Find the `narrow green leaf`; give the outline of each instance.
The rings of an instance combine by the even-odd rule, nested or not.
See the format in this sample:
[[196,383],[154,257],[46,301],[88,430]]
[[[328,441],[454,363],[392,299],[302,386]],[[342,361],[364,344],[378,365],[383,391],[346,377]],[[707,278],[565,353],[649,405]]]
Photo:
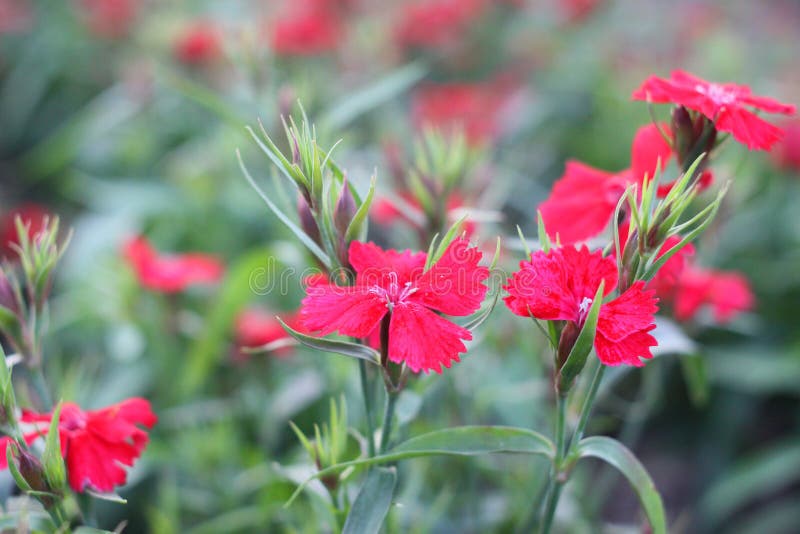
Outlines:
[[326,268],[331,269],[332,267],[331,261],[327,254],[299,227],[271,201],[267,195],[260,189],[248,171],[242,159],[240,152],[237,149],[237,156],[240,167],[246,178],[251,185],[268,206],[271,211],[289,228]]
[[377,534],[390,508],[397,477],[396,469],[392,467],[379,467],[369,471],[365,481],[347,517],[342,534]]
[[[537,215],[538,235],[542,251],[546,253],[550,251],[551,245],[550,239],[547,233],[544,221],[540,210],[537,210]],[[521,230],[518,225],[517,229],[520,236],[524,243],[527,245],[524,240]],[[530,256],[530,251],[526,249],[526,253]]]
[[581,458],[591,457],[600,459],[614,467],[624,475],[636,493],[652,528],[653,534],[667,534],[665,513],[661,496],[656,489],[652,479],[638,459],[621,443],[611,438],[603,436],[594,436],[581,440],[578,446],[578,453]]
[[279,318],[277,318],[287,333],[301,343],[315,349],[326,352],[332,352],[359,359],[378,365],[380,361],[380,356],[378,352],[367,346],[350,342],[325,338],[310,336],[299,332],[291,328]]
[[376,187],[376,176],[373,175],[370,182],[370,186],[367,194],[348,226],[345,233],[345,240],[348,241],[365,239],[366,235],[366,226],[365,222],[373,199]]
[[681,367],[691,402],[696,407],[702,407],[706,405],[708,401],[710,389],[706,360],[702,357],[698,355],[683,355],[680,359]]
[[63,457],[61,451],[59,425],[62,404],[59,403],[53,413],[48,433],[46,437],[44,450],[42,454],[42,463],[49,486],[55,491],[59,491],[66,488],[66,469]]
[[127,500],[122,497],[116,493],[112,492],[105,493],[103,492],[98,492],[91,490],[87,489],[86,492],[94,498],[111,502],[119,504],[127,504]]
[[430,266],[434,265],[444,254],[447,248],[456,238],[463,224],[467,217],[467,214],[456,220],[446,233],[438,244],[437,248],[433,256],[430,260]]
[[17,466],[14,460],[13,451],[17,449],[17,445],[16,442],[9,442],[9,444],[6,448],[6,457],[8,468],[11,474],[20,490],[27,493],[33,491],[31,487],[19,471]]
[[378,456],[339,463],[318,472],[299,486],[284,506],[288,507],[312,480],[341,472],[349,467],[355,467],[389,463],[412,458],[432,456],[472,456],[496,453],[515,453],[541,455],[552,459],[555,454],[555,446],[548,438],[536,432],[522,428],[499,426],[463,426],[444,429],[414,437],[396,446],[386,453]]
[[592,350],[596,332],[600,309],[602,305],[604,288],[604,281],[601,281],[600,285],[596,293],[590,309],[583,326],[566,360],[559,371],[558,378],[559,383],[558,388],[559,392],[564,395],[569,391],[574,383],[575,379],[584,367],[587,359]]
[[495,307],[499,299],[500,291],[498,290],[495,294],[490,305],[483,310],[474,315],[468,322],[462,325],[465,329],[469,330],[473,330],[479,326],[486,321]]
[[[516,227],[517,231],[522,247],[525,252],[526,256],[526,260],[529,260],[531,255],[531,251],[527,241],[522,231],[521,227],[518,224]],[[546,240],[549,246],[549,239]],[[541,231],[543,232],[544,230],[542,227]]]

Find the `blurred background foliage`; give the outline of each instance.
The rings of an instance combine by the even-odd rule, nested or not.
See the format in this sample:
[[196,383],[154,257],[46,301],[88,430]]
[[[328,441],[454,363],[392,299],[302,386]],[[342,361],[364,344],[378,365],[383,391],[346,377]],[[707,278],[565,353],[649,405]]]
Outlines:
[[[625,168],[634,131],[651,120],[645,105],[630,102],[630,92],[648,75],[682,67],[708,79],[748,84],[757,92],[795,103],[800,95],[800,4],[790,1],[555,1],[463,2],[440,19],[415,15],[413,1],[330,0],[326,2],[89,0],[51,1],[0,0],[0,215],[34,205],[61,216],[76,231],[54,289],[46,350],[48,379],[62,398],[97,408],[136,394],[149,398],[160,417],[149,448],[121,491],[129,505],[103,504],[98,511],[105,528],[128,519],[127,532],[315,532],[331,528],[333,512],[322,491],[311,490],[287,509],[282,504],[313,466],[288,424],[290,420],[307,434],[328,417],[329,401],[344,392],[351,427],[364,418],[355,364],[344,358],[294,348],[278,354],[243,355],[237,346],[236,319],[248,307],[268,313],[293,313],[303,295],[299,275],[312,261],[244,180],[236,162],[235,149],[272,192],[272,168],[244,130],[261,120],[271,137],[283,139],[280,117],[304,107],[324,148],[342,139],[333,156],[361,192],[376,168],[380,198],[403,196],[398,183],[421,123],[461,113],[468,138],[484,147],[483,159],[460,193],[479,222],[472,239],[492,249],[495,235],[507,236],[501,266],[508,273],[523,255],[514,226],[535,236],[535,211],[571,157],[610,171]],[[796,317],[800,295],[800,170],[785,158],[729,145],[715,164],[718,184],[734,181],[717,222],[697,243],[701,264],[743,273],[753,287],[757,306],[722,326],[703,316],[681,326],[665,318],[660,355],[640,372],[614,369],[602,395],[592,431],[617,436],[636,452],[657,482],[675,532],[795,532],[800,522],[800,345]],[[446,373],[412,380],[398,410],[403,436],[457,424],[508,424],[548,430],[550,387],[543,336],[498,306],[462,361]],[[386,528],[393,532],[511,532],[529,516],[548,467],[526,458],[508,456],[473,459],[420,459],[401,464],[401,491]],[[144,234],[162,251],[211,253],[225,260],[227,273],[221,283],[170,296],[142,290],[121,252],[126,238]],[[572,532],[594,532],[599,517],[622,532],[642,523],[633,493],[606,469],[590,464],[581,468],[558,509]],[[422,248],[408,224],[396,219],[372,222],[369,238],[398,247]],[[293,268],[286,290],[254,291],[254,272],[273,279]],[[3,491],[8,494],[13,482],[4,474]]]

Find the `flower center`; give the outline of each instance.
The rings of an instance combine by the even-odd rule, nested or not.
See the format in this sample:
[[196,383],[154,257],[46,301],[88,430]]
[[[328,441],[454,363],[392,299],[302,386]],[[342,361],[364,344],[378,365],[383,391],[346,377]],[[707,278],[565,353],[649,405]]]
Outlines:
[[737,100],[737,96],[736,92],[725,88],[718,84],[712,84],[705,85],[697,84],[694,89],[699,93],[704,95],[711,99],[716,104],[720,106],[728,105],[733,103]]
[[385,287],[377,285],[373,286],[370,291],[385,298],[390,309],[395,305],[405,302],[407,298],[419,289],[413,286],[412,282],[407,282],[401,287],[398,281],[397,274],[393,272],[389,272],[389,284]]
[[592,305],[593,299],[588,297],[584,297],[579,307],[579,321],[582,326],[585,321],[587,316],[590,309]]

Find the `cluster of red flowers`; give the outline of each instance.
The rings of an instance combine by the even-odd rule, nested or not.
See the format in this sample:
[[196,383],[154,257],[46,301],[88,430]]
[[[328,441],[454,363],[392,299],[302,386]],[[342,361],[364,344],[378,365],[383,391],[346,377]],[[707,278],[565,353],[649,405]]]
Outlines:
[[349,248],[349,261],[357,275],[355,284],[349,287],[339,286],[326,280],[314,279],[307,288],[307,297],[302,301],[301,318],[305,327],[310,331],[325,335],[338,331],[342,335],[368,339],[388,319],[388,360],[399,364],[403,363],[414,372],[441,372],[441,366],[449,368],[453,361],[459,361],[459,353],[467,352],[463,341],[473,339],[470,331],[444,318],[436,312],[452,316],[465,316],[473,313],[479,308],[488,289],[484,282],[489,275],[488,269],[478,265],[483,253],[469,245],[466,239],[457,239],[450,244],[440,259],[425,271],[427,255],[423,252],[384,250],[371,243],[352,242]]
[[[127,473],[123,466],[130,467],[140,457],[148,442],[148,434],[139,427],[152,428],[157,421],[148,401],[140,398],[133,398],[99,410],[84,411],[74,403],[63,403],[58,424],[61,451],[66,464],[69,483],[74,491],[83,492],[89,489],[100,492],[113,492],[114,488],[126,484]],[[25,430],[24,439],[29,444],[46,435],[52,418],[52,413],[40,414],[24,410],[20,420]],[[6,450],[12,439],[3,436],[0,440],[0,468],[7,469]]]

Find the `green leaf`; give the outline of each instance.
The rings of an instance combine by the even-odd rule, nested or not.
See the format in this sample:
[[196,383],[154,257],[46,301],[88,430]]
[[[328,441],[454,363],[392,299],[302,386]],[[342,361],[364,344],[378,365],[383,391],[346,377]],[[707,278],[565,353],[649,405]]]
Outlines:
[[574,383],[575,379],[584,367],[587,359],[592,350],[596,332],[600,309],[602,305],[604,288],[604,281],[601,281],[584,324],[566,360],[559,371],[558,376],[558,390],[563,396],[570,390]]
[[312,348],[326,352],[332,352],[367,361],[379,366],[380,358],[379,352],[367,346],[355,343],[332,339],[310,336],[299,332],[293,329],[285,323],[279,318],[277,318],[287,333],[299,342]]
[[14,460],[13,451],[17,449],[17,445],[16,442],[10,442],[6,448],[6,457],[8,468],[18,487],[24,492],[31,492],[33,490],[29,484],[21,474]]
[[625,476],[636,493],[645,512],[654,534],[667,534],[665,513],[662,500],[651,478],[639,460],[621,443],[611,438],[603,436],[594,436],[581,440],[578,446],[578,453],[581,458],[591,457],[600,459],[614,467]]
[[495,307],[499,299],[500,291],[498,290],[495,294],[492,301],[490,305],[483,310],[474,315],[468,322],[462,325],[462,326],[468,330],[473,330],[479,326],[486,321]]
[[702,407],[706,405],[708,401],[710,389],[706,361],[702,356],[696,355],[685,355],[680,358],[681,367],[691,402],[695,407]]
[[66,488],[66,469],[63,457],[61,452],[59,424],[62,405],[60,402],[53,413],[48,433],[46,437],[44,451],[42,455],[42,463],[46,477],[50,487],[55,491],[59,491]]
[[374,195],[376,187],[376,177],[373,175],[370,182],[370,186],[367,195],[359,207],[347,228],[345,234],[345,240],[349,242],[353,240],[360,240],[366,237],[366,227],[365,223]]
[[94,498],[102,500],[119,504],[127,504],[127,500],[122,497],[116,493],[112,492],[98,492],[91,490],[87,489],[86,492]]
[[[540,210],[537,210],[537,214],[538,236],[541,248],[543,252],[548,253],[551,247],[550,239],[546,231],[545,224]],[[518,225],[517,230],[524,244],[526,242]],[[528,260],[530,256],[530,251],[526,248],[527,258]]]
[[379,79],[372,84],[360,90],[348,94],[348,96],[332,105],[323,115],[320,123],[330,130],[340,129],[361,115],[393,99],[425,77],[428,72],[428,67],[420,61],[416,61],[398,69]]
[[436,249],[433,255],[428,257],[427,264],[425,270],[434,265],[444,254],[450,244],[457,238],[458,234],[462,227],[468,215],[464,215],[456,221],[451,226],[438,244]]
[[765,497],[800,480],[800,440],[796,439],[768,448],[746,458],[724,474],[720,479],[714,482],[700,502],[700,509],[713,527],[749,502]]
[[389,463],[407,459],[432,456],[472,456],[496,453],[515,453],[541,455],[552,459],[555,455],[555,446],[548,438],[536,432],[521,428],[501,426],[465,426],[444,429],[414,437],[396,446],[384,454],[370,458],[361,459],[340,463],[319,471],[298,487],[284,507],[288,507],[307,485],[312,480],[341,472],[349,467],[355,467]]
[[397,477],[396,469],[392,467],[386,468],[381,467],[370,470],[366,479],[347,517],[342,534],[369,534],[378,533],[391,504]]
[[332,267],[331,261],[327,254],[299,227],[271,201],[267,195],[261,190],[245,166],[240,153],[237,149],[237,156],[240,167],[247,180],[272,211],[318,259],[329,271]]

